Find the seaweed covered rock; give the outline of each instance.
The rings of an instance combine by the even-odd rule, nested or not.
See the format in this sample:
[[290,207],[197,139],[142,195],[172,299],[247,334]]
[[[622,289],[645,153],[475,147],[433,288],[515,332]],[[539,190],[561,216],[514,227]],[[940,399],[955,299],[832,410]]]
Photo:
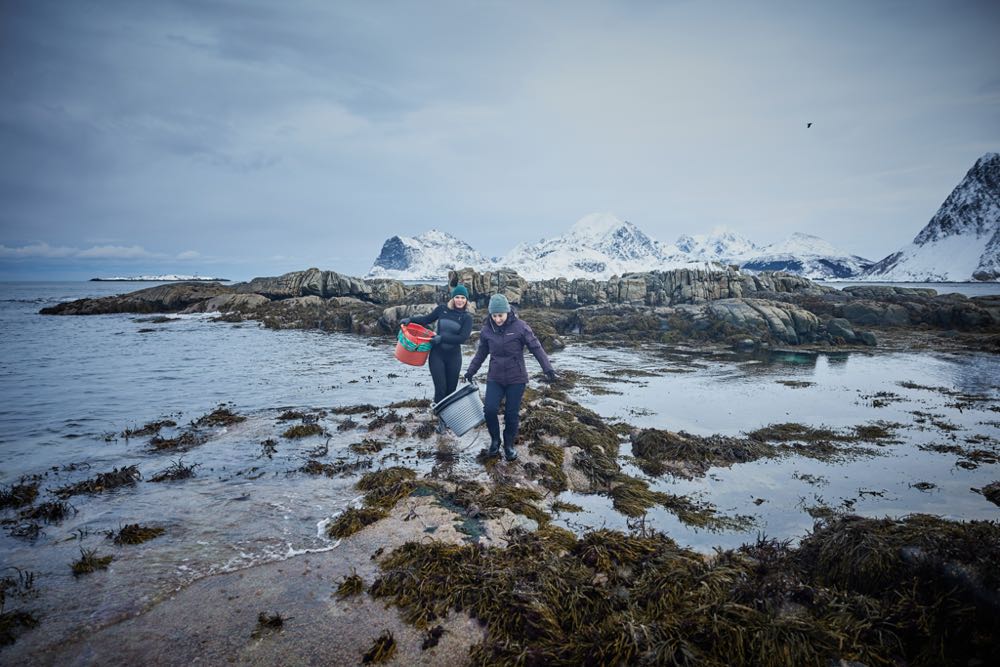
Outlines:
[[700,437],[683,432],[677,433],[659,429],[643,429],[632,434],[632,452],[642,470],[648,474],[661,475],[667,472],[687,477],[704,474],[711,466],[726,466],[736,463],[743,463],[774,455],[779,451],[773,446],[761,441],[721,436]]
[[814,584],[880,601],[882,608],[879,617],[889,624],[904,653],[925,664],[972,664],[965,661],[985,658],[995,650],[1000,631],[1000,572],[995,565],[1000,561],[1000,523],[984,521],[956,522],[927,515],[915,515],[902,519],[868,519],[847,515],[819,525],[802,543],[792,561]]
[[988,500],[996,505],[1000,506],[1000,481],[995,481],[983,487],[981,490],[982,495]]
[[549,397],[539,400],[530,406],[520,428],[519,439],[542,452],[555,449],[559,454],[543,454],[551,461],[563,462],[562,448],[571,448],[575,453],[572,462],[573,466],[582,472],[595,488],[606,488],[621,472],[618,464],[619,438],[617,433],[603,422],[597,414],[574,403]]
[[[993,595],[996,585],[997,524],[984,522],[966,524],[916,517],[887,523],[853,517],[819,528],[800,549],[767,538],[707,559],[662,535],[632,535],[604,530],[549,539],[549,532],[512,532],[506,548],[444,544],[430,541],[406,543],[381,560],[382,575],[371,585],[370,594],[398,606],[405,621],[425,629],[454,611],[465,610],[484,624],[487,635],[471,652],[472,665],[514,664],[530,656],[530,664],[637,664],[802,666],[858,662],[868,665],[917,664],[965,665],[990,663],[1000,621],[989,596],[971,597],[919,556],[906,556],[905,545],[918,544],[925,554],[956,565],[983,591]],[[865,573],[889,572],[873,579],[847,574],[853,566]],[[859,528],[845,538],[844,529],[853,523]],[[866,544],[863,532],[874,531],[875,539]]]

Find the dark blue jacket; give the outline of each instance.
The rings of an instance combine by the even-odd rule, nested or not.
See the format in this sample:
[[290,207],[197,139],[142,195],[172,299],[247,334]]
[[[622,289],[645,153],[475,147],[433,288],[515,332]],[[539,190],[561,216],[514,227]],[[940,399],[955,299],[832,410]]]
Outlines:
[[441,336],[440,342],[433,347],[442,351],[442,352],[458,348],[471,336],[473,321],[472,316],[465,310],[457,310],[449,308],[446,304],[440,304],[428,315],[411,317],[410,321],[424,326],[437,321],[437,334]]
[[497,327],[488,315],[481,329],[478,348],[468,367],[467,375],[475,375],[489,354],[490,358],[488,381],[495,381],[503,385],[527,383],[528,379],[524,351],[527,346],[546,373],[553,369],[541,344],[529,326],[512,311],[503,326]]

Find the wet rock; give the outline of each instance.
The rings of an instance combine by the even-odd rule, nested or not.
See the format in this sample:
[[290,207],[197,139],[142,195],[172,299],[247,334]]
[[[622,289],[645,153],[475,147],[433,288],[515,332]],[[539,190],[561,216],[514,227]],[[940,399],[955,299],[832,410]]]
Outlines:
[[827,322],[826,327],[828,332],[831,337],[838,337],[849,343],[855,341],[856,335],[854,331],[851,327],[850,321],[842,318],[834,318]]
[[229,312],[239,312],[252,311],[270,302],[269,298],[258,294],[228,294],[214,297],[194,304],[184,309],[182,313]]
[[793,344],[815,341],[818,337],[820,321],[817,316],[793,304],[756,299],[723,299],[707,304],[708,313],[739,330],[765,332],[775,341]]
[[400,320],[428,314],[436,308],[437,303],[421,303],[392,306],[384,309],[378,321],[384,325],[387,330],[397,330]]
[[870,332],[859,332],[858,335],[862,343],[866,345],[866,346],[875,347],[878,345],[878,339],[874,333]]
[[996,481],[983,487],[981,490],[982,495],[991,502],[999,506],[1000,506],[1000,481]]
[[859,301],[841,305],[833,311],[840,317],[847,320],[851,323],[872,326],[906,326],[910,324],[910,318],[908,310],[901,305],[897,304],[866,301]]

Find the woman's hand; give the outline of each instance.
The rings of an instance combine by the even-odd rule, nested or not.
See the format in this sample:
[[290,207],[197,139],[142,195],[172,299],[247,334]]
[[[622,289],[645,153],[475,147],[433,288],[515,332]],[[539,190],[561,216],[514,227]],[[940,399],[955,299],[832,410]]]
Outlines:
[[550,370],[544,372],[545,377],[547,382],[552,383],[557,380],[557,375],[555,370]]
[[399,321],[399,322],[401,326],[409,325],[411,323],[411,319],[409,318],[404,318]]
[[469,372],[466,372],[462,377],[463,381],[467,383],[471,383],[474,377],[474,375]]
[[440,334],[436,334],[431,340],[431,344],[433,345],[437,345],[440,343],[441,339],[442,338]]

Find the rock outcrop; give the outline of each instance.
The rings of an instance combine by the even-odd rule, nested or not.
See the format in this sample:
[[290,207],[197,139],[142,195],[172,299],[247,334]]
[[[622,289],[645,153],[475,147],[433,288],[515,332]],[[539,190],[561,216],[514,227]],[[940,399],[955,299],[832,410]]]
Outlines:
[[686,336],[699,340],[790,344],[818,343],[875,345],[877,338],[867,328],[926,326],[935,328],[995,332],[1000,330],[1000,297],[968,298],[959,294],[939,295],[933,290],[869,286],[850,287],[840,290],[820,286],[807,279],[779,272],[750,275],[733,268],[722,270],[682,269],[627,274],[606,280],[558,279],[530,282],[509,269],[479,273],[471,269],[450,272],[448,285],[406,285],[397,280],[364,280],[314,268],[271,278],[260,278],[228,287],[213,283],[176,283],[100,299],[85,299],[41,310],[42,314],[72,314],[180,312],[219,312],[226,321],[256,320],[271,328],[310,328],[366,334],[393,333],[402,317],[426,312],[445,300],[452,286],[461,282],[469,289],[472,306],[484,311],[490,295],[503,292],[514,305],[531,312],[533,327],[548,349],[559,349],[566,334],[598,335],[630,339],[681,341]]
[[304,296],[316,296],[325,298],[346,296],[373,303],[389,303],[403,301],[408,291],[400,281],[380,279],[368,280],[347,276],[331,271],[322,271],[316,268],[311,268],[304,271],[288,273],[277,277],[256,278],[246,283],[240,283],[233,286],[234,292],[259,294],[273,300],[285,299]]
[[967,331],[984,331],[1000,329],[1000,296],[969,297],[959,294],[938,294],[934,289],[910,288],[883,286],[855,286],[818,296],[802,296],[795,301],[820,317],[843,318],[853,325],[881,327],[901,327],[920,326]]
[[465,284],[470,290],[470,298],[484,305],[492,293],[504,293],[511,302],[525,307],[574,308],[593,305],[614,304],[665,306],[780,293],[819,295],[837,291],[801,277],[780,273],[745,274],[731,268],[724,270],[680,269],[626,274],[606,280],[560,278],[529,283],[512,271],[507,270],[479,273],[471,269],[450,272],[448,285]]
[[147,288],[123,295],[92,299],[83,299],[63,303],[41,309],[40,314],[69,315],[87,315],[94,314],[176,312],[218,296],[232,294],[234,288],[215,283],[193,282],[168,284]]
[[657,307],[614,304],[581,307],[574,312],[573,330],[582,334],[618,338],[655,338],[678,341],[682,339],[720,340],[751,337],[755,340],[794,345],[823,340],[824,326],[818,317],[794,304],[756,299],[723,299],[710,302]]

